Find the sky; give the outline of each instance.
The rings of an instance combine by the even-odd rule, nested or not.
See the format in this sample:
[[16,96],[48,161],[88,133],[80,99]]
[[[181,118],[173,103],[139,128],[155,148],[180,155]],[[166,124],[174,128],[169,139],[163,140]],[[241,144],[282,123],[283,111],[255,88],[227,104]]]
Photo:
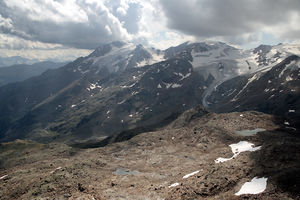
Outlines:
[[162,49],[177,45],[187,41],[222,41],[239,48],[247,49],[256,47],[260,44],[300,43],[300,0],[295,0],[0,0],[0,57],[19,56],[41,60],[54,59],[61,61],[74,59],[80,56],[85,56],[101,44],[119,40],[126,41]]

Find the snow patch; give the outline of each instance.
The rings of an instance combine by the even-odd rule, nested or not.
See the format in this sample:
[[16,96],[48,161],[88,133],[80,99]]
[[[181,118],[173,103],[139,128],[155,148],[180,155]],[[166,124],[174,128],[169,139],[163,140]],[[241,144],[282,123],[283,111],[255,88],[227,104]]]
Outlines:
[[93,84],[92,82],[89,86],[89,89],[92,90],[97,89],[95,88],[100,88],[101,90],[102,87],[98,85],[98,83]]
[[261,146],[256,147],[255,148],[253,143],[250,143],[246,141],[240,141],[239,143],[228,145],[230,146],[232,151],[234,155],[230,158],[224,158],[220,157],[215,160],[215,163],[219,163],[224,162],[231,160],[236,157],[241,153],[244,152],[249,151],[251,152],[256,151],[261,149]]
[[227,96],[231,96],[236,90],[235,88],[234,90],[227,95]]
[[198,169],[197,171],[190,173],[184,176],[183,175],[183,179],[189,178],[189,177],[194,175],[200,172]]
[[292,81],[294,79],[292,77],[288,76],[286,78],[287,83],[288,81]]
[[178,81],[181,81],[191,76],[191,73],[190,72],[185,75],[182,75],[181,73],[181,79]]
[[[181,74],[183,73],[178,73],[174,72],[174,74],[180,77],[179,81],[181,81],[191,76],[191,72],[189,72],[185,75]],[[190,69],[190,71],[191,71],[191,70]]]
[[121,88],[131,88],[136,85],[136,82],[128,86],[124,85],[125,86],[121,86]]
[[183,86],[180,84],[173,83],[171,87],[174,88],[179,88]]
[[167,187],[170,188],[175,187],[181,185],[177,182],[175,183],[174,183]]
[[160,54],[155,51],[155,50],[147,48],[146,50],[151,54],[151,58],[149,59],[145,59],[138,63],[137,62],[137,67],[142,67],[146,65],[152,65],[152,64],[160,62],[165,60],[164,55],[163,53]]
[[270,99],[274,97],[276,95],[273,95],[275,94],[271,95],[268,99]]
[[296,65],[296,68],[299,69],[300,67],[300,62],[298,61],[292,61],[292,62],[286,65],[284,69],[283,69],[279,75],[279,78],[281,78],[284,74],[286,70],[291,69]]
[[172,83],[166,83],[164,82],[165,85],[168,90],[172,85]]
[[0,180],[4,179],[9,176],[7,175],[3,175],[5,176],[0,177]]
[[250,78],[249,78],[247,83],[246,84],[238,93],[239,94],[236,94],[234,98],[231,100],[232,102],[237,100],[237,97],[247,88],[250,83],[254,81],[259,79],[260,77],[256,74],[255,74]]
[[62,167],[57,167],[56,169],[50,172],[51,174],[58,170],[62,169]]
[[165,84],[166,88],[166,89],[173,88],[178,88],[182,87],[182,84],[172,83],[168,83],[162,82]]
[[289,110],[290,113],[294,113],[296,111],[294,110]]
[[126,99],[122,101],[117,103],[118,105],[123,104],[126,100]]
[[258,194],[264,192],[266,188],[267,184],[267,179],[269,178],[263,178],[265,177],[259,178],[255,177],[249,182],[244,183],[240,190],[236,193],[234,194],[237,196],[245,194]]

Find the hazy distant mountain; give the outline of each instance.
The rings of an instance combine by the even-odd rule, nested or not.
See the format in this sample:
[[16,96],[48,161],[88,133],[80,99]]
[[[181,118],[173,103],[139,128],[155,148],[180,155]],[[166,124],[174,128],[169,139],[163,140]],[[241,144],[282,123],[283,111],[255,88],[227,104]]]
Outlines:
[[[118,134],[125,130],[140,128],[147,131],[173,121],[182,112],[199,104],[218,112],[228,111],[226,105],[231,105],[232,98],[221,98],[225,95],[224,90],[233,92],[238,97],[243,94],[243,99],[254,99],[256,104],[239,105],[230,106],[230,111],[241,110],[257,110],[280,115],[285,115],[288,109],[292,109],[293,115],[298,116],[297,101],[279,100],[274,105],[272,97],[254,98],[260,90],[265,82],[259,82],[259,78],[254,78],[255,74],[267,74],[274,71],[272,79],[279,79],[272,82],[272,87],[267,89],[280,88],[288,78],[288,82],[284,87],[289,87],[293,92],[277,92],[283,95],[281,99],[299,99],[299,91],[298,87],[299,71],[298,63],[288,67],[284,67],[291,59],[296,61],[299,54],[299,46],[291,45],[261,46],[255,49],[244,51],[219,42],[184,43],[178,46],[170,48],[164,51],[133,44],[120,42],[115,42],[108,44],[102,45],[87,57],[82,57],[58,69],[48,71],[39,76],[32,78],[20,83],[11,84],[0,88],[0,135],[2,139],[7,140],[18,138],[27,138],[44,141],[59,140],[72,142],[93,139],[101,140],[105,137]],[[248,92],[249,79],[252,84],[258,83],[253,92]],[[279,112],[277,107],[283,107],[287,102],[289,106]],[[268,109],[259,106],[262,102],[269,105]],[[283,75],[276,74],[280,68]],[[227,88],[227,82],[232,81]]]
[[22,81],[31,77],[39,75],[49,69],[54,69],[62,66],[66,63],[57,63],[48,61],[46,62],[41,62],[35,63],[31,65],[23,64],[14,65],[7,67],[1,67],[0,70],[0,86],[10,83],[16,82],[18,81]]
[[0,57],[0,68],[3,67],[12,66],[10,65],[25,64],[29,64],[27,65],[33,64],[40,61],[36,60],[37,59],[29,59],[19,56],[13,56],[11,57]]

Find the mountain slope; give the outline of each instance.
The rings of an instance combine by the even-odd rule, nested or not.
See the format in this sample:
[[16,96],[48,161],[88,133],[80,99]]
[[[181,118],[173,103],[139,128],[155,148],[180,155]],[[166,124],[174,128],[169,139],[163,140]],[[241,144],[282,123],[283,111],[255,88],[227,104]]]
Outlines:
[[297,121],[288,124],[294,127],[298,124],[300,115],[300,58],[297,56],[290,56],[283,61],[272,68],[254,73],[249,75],[237,77],[231,80],[229,80],[218,86],[208,99],[211,104],[210,108],[215,111],[222,112],[253,110],[257,110],[262,112],[274,114],[282,116],[291,117]]
[[[0,94],[9,98],[2,98],[1,111],[6,114],[2,119],[1,134],[5,140],[28,137],[32,139],[43,140],[54,139],[61,140],[90,139],[94,137],[98,139],[133,128],[158,124],[170,117],[175,116],[195,105],[199,104],[204,89],[198,89],[207,83],[199,74],[193,71],[192,66],[189,61],[181,57],[168,59],[151,65],[143,65],[160,60],[164,60],[159,50],[147,49],[139,45],[135,47],[129,44],[119,43],[113,43],[100,47],[87,57],[79,59],[61,68],[47,72],[41,76],[30,79],[22,83],[0,88]],[[17,94],[17,90],[22,92]],[[186,99],[187,95],[191,98]]]

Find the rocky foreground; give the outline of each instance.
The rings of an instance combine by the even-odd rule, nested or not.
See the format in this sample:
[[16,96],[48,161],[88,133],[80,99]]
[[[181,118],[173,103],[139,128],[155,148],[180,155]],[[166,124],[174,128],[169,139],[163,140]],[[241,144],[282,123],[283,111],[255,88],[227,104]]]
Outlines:
[[[79,149],[56,143],[46,144],[40,144],[28,141],[17,141],[0,144],[0,199],[88,199],[92,200],[121,199],[164,199],[168,200],[183,199],[300,199],[300,135],[295,127],[289,127],[285,121],[270,115],[254,112],[233,113],[221,114],[207,113],[198,108],[186,112],[171,124],[161,130],[140,134],[127,141],[111,144],[104,147],[89,149]],[[235,195],[240,190],[244,183],[251,181],[254,177],[267,179],[267,186],[258,194],[249,194]],[[249,149],[238,153],[232,151],[229,145],[237,144],[242,141],[254,144]],[[259,130],[258,134],[249,133],[247,137],[235,131],[251,130]],[[219,158],[224,158],[221,163]]]

